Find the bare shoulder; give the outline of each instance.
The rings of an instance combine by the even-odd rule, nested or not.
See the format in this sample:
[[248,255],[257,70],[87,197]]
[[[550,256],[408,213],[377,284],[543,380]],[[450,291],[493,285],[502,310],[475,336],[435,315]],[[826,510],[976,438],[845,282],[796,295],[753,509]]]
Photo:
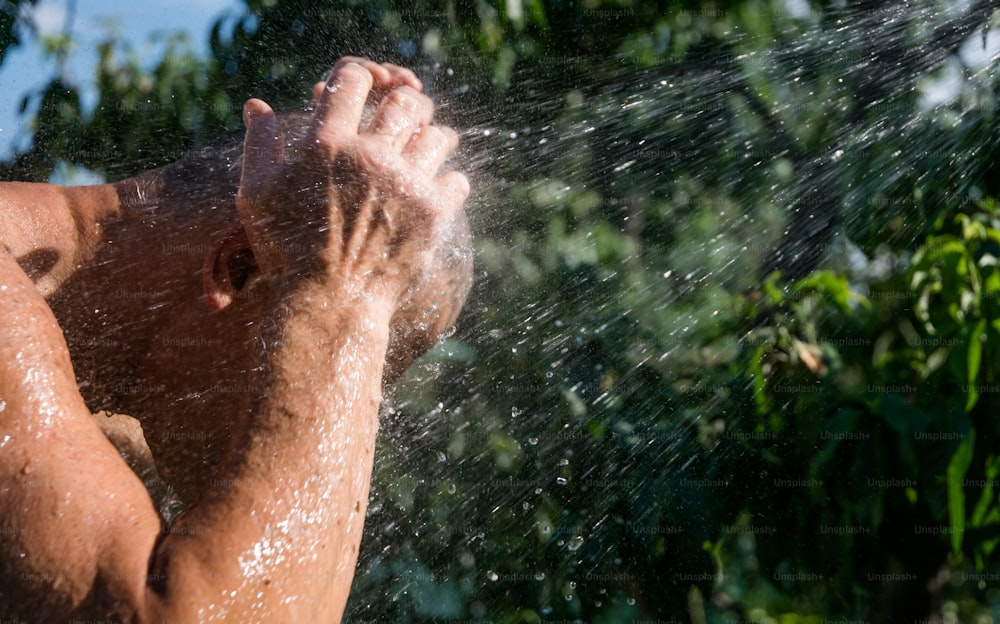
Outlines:
[[115,189],[109,185],[82,187],[65,187],[49,184],[17,182],[0,183],[0,242],[43,296],[54,292],[75,270],[77,266],[90,258],[101,234],[100,222],[116,217],[120,208]]

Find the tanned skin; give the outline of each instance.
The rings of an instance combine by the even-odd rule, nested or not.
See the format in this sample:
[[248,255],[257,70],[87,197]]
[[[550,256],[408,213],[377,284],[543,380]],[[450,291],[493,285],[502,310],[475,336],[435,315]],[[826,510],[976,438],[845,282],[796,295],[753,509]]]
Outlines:
[[[441,251],[450,244],[468,243],[462,208],[470,186],[462,173],[440,171],[457,144],[455,132],[432,124],[433,107],[412,72],[353,58],[338,62],[329,81],[314,87],[314,111],[301,140],[285,142],[280,120],[265,102],[251,98],[243,109],[247,128],[236,198],[223,191],[202,210],[174,209],[161,171],[98,187],[68,188],[26,184],[0,184],[0,424],[0,615],[50,623],[76,618],[136,622],[337,622],[343,613],[355,567],[366,509],[383,380],[396,376],[456,318],[470,281],[468,256]],[[166,477],[195,474],[180,487],[185,509],[166,529],[152,498],[91,413],[99,408],[130,413],[141,421]],[[371,123],[361,122],[368,102],[378,103]],[[198,422],[215,434],[188,435]],[[219,391],[218,379],[236,383],[232,392]]]

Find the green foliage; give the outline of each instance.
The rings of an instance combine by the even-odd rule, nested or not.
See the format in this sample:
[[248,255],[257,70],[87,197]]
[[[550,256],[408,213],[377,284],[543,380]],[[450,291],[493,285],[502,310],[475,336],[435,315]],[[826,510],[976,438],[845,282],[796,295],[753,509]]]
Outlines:
[[916,314],[929,334],[956,341],[959,347],[950,350],[948,361],[955,374],[963,380],[968,389],[966,411],[971,410],[979,399],[978,385],[984,350],[995,354],[1000,337],[1000,308],[997,301],[1000,296],[1000,274],[996,268],[1000,254],[1000,232],[997,228],[996,205],[991,201],[983,203],[984,209],[973,214],[957,214],[949,230],[956,233],[940,233],[930,238],[926,246],[917,252],[913,260],[912,285],[918,293]]
[[[997,273],[997,258],[1000,251],[1000,225],[995,201],[980,202],[978,210],[956,214],[951,220],[942,219],[936,231],[914,257],[910,280],[918,297],[915,312],[928,334],[940,336],[945,350],[935,361],[947,361],[949,374],[959,383],[966,398],[965,411],[972,412],[982,398],[981,391],[994,392],[995,372],[1000,350],[997,299],[1000,295],[1000,278]],[[994,500],[994,490],[999,467],[997,455],[976,453],[975,429],[956,452],[947,468],[948,503],[952,550],[957,554],[963,552],[972,557],[980,572],[996,544],[1000,510]],[[981,491],[977,499],[966,500],[966,483],[970,481],[976,483]],[[972,540],[965,539],[967,529],[977,529]],[[977,470],[969,471],[975,462]]]
[[[870,285],[869,297],[862,297],[844,276],[820,271],[784,290],[774,278],[768,280],[746,316],[769,319],[751,332],[745,342],[760,346],[745,351],[752,362],[745,366],[756,394],[757,431],[775,432],[754,448],[759,464],[777,464],[787,469],[788,479],[807,477],[813,495],[788,498],[775,491],[748,508],[763,516],[779,504],[790,517],[818,519],[792,530],[792,542],[805,544],[818,528],[831,527],[830,536],[821,536],[811,549],[781,549],[778,558],[812,570],[839,570],[827,584],[841,595],[874,590],[854,583],[870,569],[871,561],[857,562],[854,553],[890,550],[887,555],[907,562],[910,570],[934,563],[912,555],[923,547],[943,563],[942,539],[953,550],[955,569],[962,569],[961,556],[968,556],[977,571],[997,568],[989,559],[997,544],[1000,515],[995,493],[1000,466],[996,455],[976,444],[977,436],[995,436],[997,341],[988,329],[992,303],[981,284],[994,269],[991,250],[997,233],[992,200],[940,220],[915,254],[907,272]],[[789,439],[798,439],[805,456],[777,448]],[[884,544],[907,534],[897,553]],[[857,534],[841,534],[832,527],[853,528]]]

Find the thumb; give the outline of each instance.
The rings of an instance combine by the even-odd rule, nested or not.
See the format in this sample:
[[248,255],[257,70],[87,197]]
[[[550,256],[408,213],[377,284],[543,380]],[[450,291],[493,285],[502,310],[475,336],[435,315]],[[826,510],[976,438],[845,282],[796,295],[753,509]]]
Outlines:
[[[243,117],[247,130],[245,139],[242,171],[239,192],[241,198],[252,203],[257,199],[261,190],[267,181],[283,163],[284,156],[282,132],[275,113],[268,104],[258,99],[248,99],[244,106]],[[240,214],[244,219],[248,216]]]
[[249,243],[259,266],[264,273],[274,273],[282,263],[280,255],[269,242],[267,233],[260,225],[267,218],[260,203],[261,194],[275,174],[282,167],[284,159],[282,132],[275,113],[268,104],[258,99],[250,99],[245,103],[243,111],[244,122],[247,128],[245,141],[240,185],[236,197],[236,209],[244,228]]

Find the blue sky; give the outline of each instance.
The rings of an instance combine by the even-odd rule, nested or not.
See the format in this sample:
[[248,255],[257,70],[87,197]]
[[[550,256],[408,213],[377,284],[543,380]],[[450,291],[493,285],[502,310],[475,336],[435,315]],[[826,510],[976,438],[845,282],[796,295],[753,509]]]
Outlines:
[[[81,89],[85,108],[96,103],[96,93],[93,84],[97,61],[96,44],[113,31],[128,42],[145,58],[156,61],[163,46],[150,42],[155,33],[183,32],[187,34],[193,49],[203,55],[208,55],[208,38],[212,24],[222,15],[236,16],[244,14],[245,5],[236,0],[77,0],[73,5],[72,33],[77,46],[69,58],[66,78]],[[18,108],[23,96],[37,91],[59,73],[55,61],[45,59],[39,43],[29,38],[25,45],[10,49],[0,69],[0,89],[6,96],[0,102],[0,160],[9,160],[18,148],[23,149],[29,145],[31,134],[26,116],[19,113]],[[72,0],[41,0],[28,16],[42,33],[58,33],[64,30]]]

